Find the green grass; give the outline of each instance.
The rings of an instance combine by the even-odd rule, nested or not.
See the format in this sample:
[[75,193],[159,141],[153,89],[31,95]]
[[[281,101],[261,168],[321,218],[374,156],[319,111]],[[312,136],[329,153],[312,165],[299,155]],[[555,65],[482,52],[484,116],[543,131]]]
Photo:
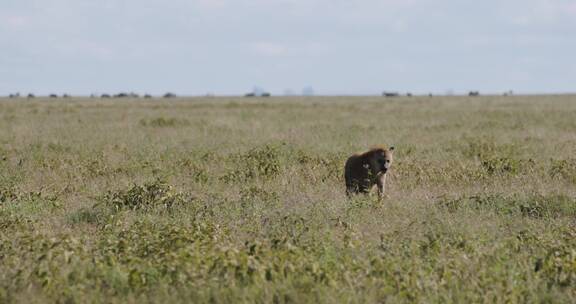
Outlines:
[[[394,98],[362,97],[333,97],[252,99],[238,98],[179,98],[168,100],[21,100],[0,99],[0,303],[167,302],[258,303],[370,303],[377,302],[472,303],[576,303],[576,96],[554,96]],[[346,198],[342,170],[347,156],[377,144],[396,145],[396,154],[384,202],[378,202],[375,196]]]

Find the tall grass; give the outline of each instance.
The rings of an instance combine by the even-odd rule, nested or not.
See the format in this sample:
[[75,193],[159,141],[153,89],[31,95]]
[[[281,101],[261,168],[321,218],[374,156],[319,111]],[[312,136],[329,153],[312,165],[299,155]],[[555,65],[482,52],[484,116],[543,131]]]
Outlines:
[[[272,302],[276,303],[457,302],[576,302],[576,159],[576,96],[483,97],[394,98],[356,97],[273,98],[264,100],[231,98],[101,101],[74,99],[59,101],[38,99],[24,101],[0,100],[0,303],[61,302]],[[348,155],[379,143],[394,144],[397,149],[384,203],[372,196],[346,197],[342,168]]]

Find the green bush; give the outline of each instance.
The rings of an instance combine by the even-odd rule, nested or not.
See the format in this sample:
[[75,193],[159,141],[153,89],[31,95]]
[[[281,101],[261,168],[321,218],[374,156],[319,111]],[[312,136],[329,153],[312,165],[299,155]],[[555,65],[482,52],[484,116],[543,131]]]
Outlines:
[[488,211],[503,215],[520,215],[539,218],[544,217],[576,216],[576,199],[563,195],[534,195],[522,196],[518,195],[492,194],[488,195],[484,194],[478,194],[478,195],[454,198],[443,198],[437,201],[437,206],[450,212],[455,212],[461,209],[466,209],[482,211]]
[[259,178],[262,179],[273,179],[281,173],[283,161],[280,146],[278,145],[267,144],[261,147],[254,148],[245,153],[237,155],[232,155],[229,159],[235,169],[220,177],[221,180],[228,183],[235,182],[242,180]]
[[173,191],[173,188],[164,181],[156,180],[156,181],[146,183],[142,185],[134,185],[128,190],[110,191],[100,198],[100,201],[107,206],[109,206],[117,210],[149,210],[157,208],[162,208],[167,209],[186,202],[185,196],[181,193]]
[[550,175],[554,178],[561,178],[566,180],[569,182],[576,184],[576,159],[563,159],[561,160],[551,160]]
[[[525,164],[524,162],[516,159],[504,157],[498,158],[491,158],[483,160],[481,163],[486,172],[491,175],[498,174],[509,174],[514,175],[518,174]],[[530,165],[534,162],[530,160],[526,162],[526,165]]]
[[1,187],[0,185],[0,203],[3,203],[17,200],[18,198],[16,189],[13,187]]
[[189,121],[185,119],[171,118],[167,118],[159,117],[161,118],[148,119],[144,119],[140,120],[140,124],[143,126],[156,127],[171,127],[186,126],[191,125]]

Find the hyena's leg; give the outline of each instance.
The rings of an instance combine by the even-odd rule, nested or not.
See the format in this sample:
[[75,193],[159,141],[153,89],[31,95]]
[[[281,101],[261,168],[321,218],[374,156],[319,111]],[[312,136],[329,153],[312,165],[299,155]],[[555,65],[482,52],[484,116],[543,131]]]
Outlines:
[[385,190],[386,174],[384,174],[377,179],[377,184],[379,200],[384,198]]
[[348,197],[352,197],[355,194],[359,193],[359,186],[358,184],[353,182],[348,182],[350,183],[346,183],[346,194]]

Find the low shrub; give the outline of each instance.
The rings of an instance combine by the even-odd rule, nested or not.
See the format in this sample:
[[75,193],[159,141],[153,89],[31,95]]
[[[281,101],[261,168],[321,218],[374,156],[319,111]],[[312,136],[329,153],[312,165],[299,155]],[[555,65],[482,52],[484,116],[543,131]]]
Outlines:
[[126,190],[110,191],[100,198],[100,201],[106,205],[118,210],[149,210],[157,208],[162,208],[166,209],[186,202],[185,195],[179,192],[174,191],[172,186],[163,181],[157,180],[156,181],[146,183],[142,185],[134,185],[130,188]]
[[477,195],[454,198],[443,198],[437,201],[437,206],[450,212],[455,212],[462,209],[468,209],[493,212],[503,215],[512,215],[516,214],[524,216],[539,218],[545,217],[576,216],[576,199],[563,195],[533,195],[523,196],[515,195],[509,196],[502,194],[479,194]]
[[561,160],[551,160],[551,165],[549,173],[552,178],[561,178],[570,182],[576,184],[576,159],[563,159]]
[[190,125],[190,123],[187,119],[171,118],[167,118],[159,117],[161,118],[148,119],[144,119],[140,120],[140,124],[143,126],[156,127],[171,127],[186,126]]
[[268,179],[274,178],[280,174],[282,170],[283,160],[280,145],[267,144],[263,146],[254,148],[245,153],[237,155],[232,155],[228,160],[236,167],[224,175],[219,178],[225,182],[235,182],[239,180],[253,179],[257,178]]

